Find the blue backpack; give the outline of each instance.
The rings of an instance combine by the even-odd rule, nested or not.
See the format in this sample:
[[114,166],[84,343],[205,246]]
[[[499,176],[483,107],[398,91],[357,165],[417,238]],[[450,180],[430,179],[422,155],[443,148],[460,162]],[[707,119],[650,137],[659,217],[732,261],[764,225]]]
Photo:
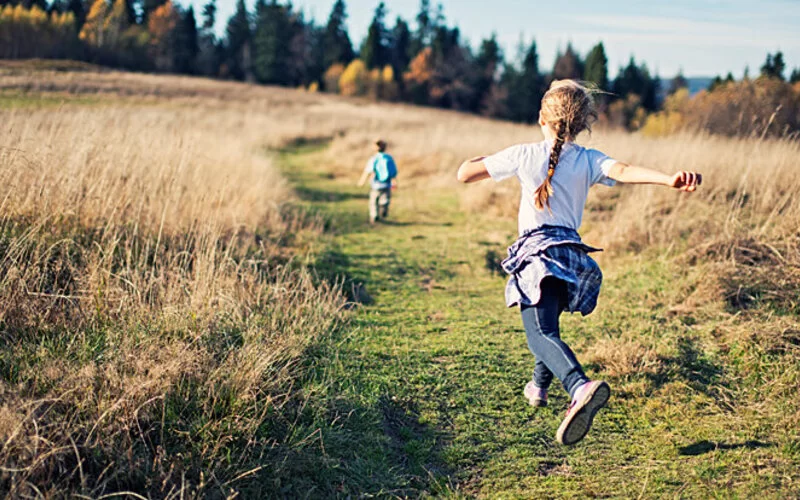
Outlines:
[[373,170],[376,182],[387,183],[397,176],[397,168],[392,156],[385,153],[378,153],[373,163]]

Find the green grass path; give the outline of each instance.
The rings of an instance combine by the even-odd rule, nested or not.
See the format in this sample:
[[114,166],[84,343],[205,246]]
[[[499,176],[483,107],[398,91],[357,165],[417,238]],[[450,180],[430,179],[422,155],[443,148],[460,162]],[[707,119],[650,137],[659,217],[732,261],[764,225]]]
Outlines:
[[[682,291],[675,281],[691,277],[691,271],[675,271],[664,260],[630,257],[606,266],[606,280],[599,310],[587,318],[564,317],[563,332],[582,360],[606,359],[597,354],[597,345],[637,346],[609,380],[614,392],[609,407],[600,414],[590,435],[581,444],[567,449],[553,440],[568,400],[563,390],[554,384],[549,408],[531,409],[520,393],[533,367],[517,311],[505,308],[503,301],[504,280],[487,265],[514,238],[515,221],[469,216],[459,210],[458,192],[439,188],[399,189],[394,196],[390,223],[371,227],[367,223],[367,191],[353,186],[356,174],[328,171],[322,154],[313,148],[280,154],[280,163],[305,205],[329,220],[330,234],[313,249],[320,273],[348,277],[344,288],[363,304],[356,306],[342,336],[322,356],[305,390],[311,395],[310,419],[297,431],[298,437],[321,427],[317,439],[297,444],[304,452],[292,463],[282,491],[287,495],[413,497],[431,495],[519,498],[536,497],[748,497],[763,490],[763,496],[782,496],[779,489],[798,484],[790,459],[797,455],[745,417],[734,414],[724,400],[738,389],[727,382],[725,358],[706,342],[714,326],[703,321],[669,316],[669,306]],[[590,375],[606,375],[600,362],[586,363]]]

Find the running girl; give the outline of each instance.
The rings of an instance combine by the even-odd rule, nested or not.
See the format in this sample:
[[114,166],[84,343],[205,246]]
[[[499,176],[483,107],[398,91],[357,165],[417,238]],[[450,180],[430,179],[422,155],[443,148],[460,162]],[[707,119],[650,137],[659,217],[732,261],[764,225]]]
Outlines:
[[542,100],[539,121],[545,140],[538,143],[516,145],[488,157],[478,157],[464,162],[458,170],[458,181],[469,183],[491,178],[498,182],[515,176],[523,188],[519,214],[519,239],[510,247],[503,265],[510,278],[506,288],[506,300],[509,307],[519,305],[529,347],[536,359],[533,378],[525,387],[524,394],[533,406],[547,405],[547,392],[555,374],[572,398],[569,410],[557,433],[557,441],[567,445],[575,444],[587,434],[597,411],[606,404],[610,396],[610,387],[606,382],[589,380],[568,344],[560,338],[559,317],[563,311],[589,313],[595,309],[603,274],[588,253],[599,250],[583,243],[578,233],[589,188],[596,183],[614,186],[615,181],[634,184],[655,184],[690,192],[695,191],[702,179],[700,174],[682,171],[669,175],[619,162],[596,150],[587,149],[573,142],[582,131],[589,130],[597,115],[590,91],[574,80],[554,81]]

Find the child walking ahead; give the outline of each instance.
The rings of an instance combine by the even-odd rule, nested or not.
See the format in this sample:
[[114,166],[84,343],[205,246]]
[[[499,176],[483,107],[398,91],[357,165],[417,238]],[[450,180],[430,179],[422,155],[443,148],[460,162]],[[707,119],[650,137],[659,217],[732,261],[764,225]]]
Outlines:
[[606,382],[589,380],[571,348],[560,338],[559,317],[563,311],[589,313],[595,309],[603,274],[588,253],[599,250],[583,243],[578,233],[589,188],[595,184],[615,185],[615,181],[634,184],[655,184],[691,192],[702,182],[698,173],[681,171],[671,175],[619,162],[596,150],[587,149],[573,142],[582,131],[589,130],[597,115],[590,91],[573,80],[554,81],[542,100],[539,121],[545,140],[537,143],[516,145],[488,157],[478,157],[464,162],[458,170],[458,181],[468,183],[490,178],[498,182],[515,176],[523,189],[519,217],[519,238],[510,248],[502,266],[510,276],[505,292],[507,305],[520,307],[528,345],[536,359],[532,380],[525,387],[524,394],[533,406],[546,406],[549,387],[555,374],[571,397],[571,404],[556,436],[561,444],[574,445],[588,433],[596,412],[606,404],[610,396],[610,387]]
[[397,169],[393,157],[386,152],[387,144],[384,140],[379,139],[375,143],[378,152],[368,160],[358,184],[359,187],[364,185],[369,177],[372,176],[371,189],[369,199],[369,219],[371,224],[388,217],[389,207],[391,200],[391,191],[393,186],[397,188]]

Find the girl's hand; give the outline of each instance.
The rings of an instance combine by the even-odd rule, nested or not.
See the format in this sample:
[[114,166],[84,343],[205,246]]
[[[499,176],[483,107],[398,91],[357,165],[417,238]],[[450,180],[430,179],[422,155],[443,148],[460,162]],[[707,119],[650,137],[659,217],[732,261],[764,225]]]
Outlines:
[[683,171],[679,171],[672,176],[669,186],[676,189],[687,192],[692,192],[696,190],[698,186],[702,184],[702,175],[695,172]]

